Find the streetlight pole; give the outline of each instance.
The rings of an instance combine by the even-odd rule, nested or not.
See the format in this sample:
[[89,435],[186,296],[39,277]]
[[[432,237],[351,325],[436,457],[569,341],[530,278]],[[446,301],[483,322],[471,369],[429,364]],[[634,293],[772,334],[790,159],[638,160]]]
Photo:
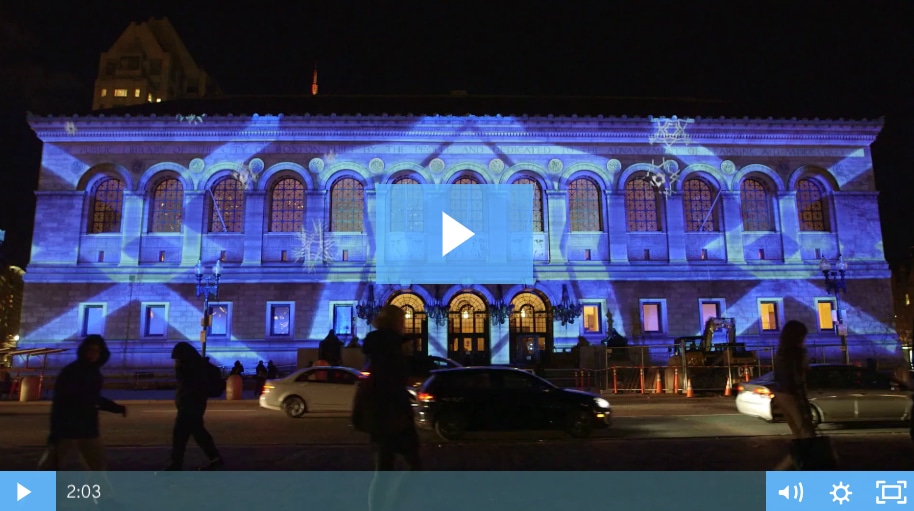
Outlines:
[[844,363],[850,365],[850,360],[847,342],[847,328],[844,322],[840,306],[840,291],[847,292],[845,276],[847,271],[847,264],[839,253],[835,267],[837,271],[833,271],[830,262],[823,256],[819,263],[819,268],[825,278],[825,285],[827,293],[835,295],[837,325],[836,328],[841,341],[841,349],[844,355]]
[[222,275],[222,264],[221,260],[217,260],[213,268],[213,274],[204,274],[203,262],[199,260],[195,267],[195,276],[197,281],[196,288],[196,295],[198,298],[203,297],[203,317],[201,321],[201,331],[200,336],[202,356],[206,356],[207,330],[211,325],[211,317],[209,304],[211,298],[218,299],[218,294],[219,282]]

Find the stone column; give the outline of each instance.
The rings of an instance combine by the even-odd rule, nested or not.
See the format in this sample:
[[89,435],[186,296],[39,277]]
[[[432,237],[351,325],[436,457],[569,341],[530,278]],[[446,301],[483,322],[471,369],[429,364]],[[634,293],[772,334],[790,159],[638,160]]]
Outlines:
[[122,240],[119,266],[137,266],[139,262],[142,240],[143,235],[149,230],[144,221],[144,193],[124,190],[123,195],[122,218]]
[[548,190],[545,192],[548,203],[548,217],[547,221],[549,253],[549,262],[561,263],[566,262],[567,258],[563,250],[562,241],[569,228],[568,224],[567,203],[567,190]]
[[799,236],[799,222],[795,191],[778,192],[778,207],[780,218],[780,222],[783,252],[785,262],[792,263],[803,263],[800,249]]
[[725,237],[726,255],[726,261],[733,263],[745,263],[745,256],[742,237],[743,230],[740,197],[740,192],[727,191],[721,193],[723,219],[722,220],[722,228]]
[[682,195],[675,193],[666,198],[665,210],[666,216],[665,220],[669,253],[669,261],[672,263],[683,263],[687,262],[686,249],[686,239]]
[[611,262],[628,263],[628,248],[627,217],[625,207],[625,197],[624,193],[615,193],[607,191],[605,194],[609,213],[608,223],[609,241],[609,259]]
[[208,219],[205,214],[205,202],[208,192],[203,190],[186,190],[184,193],[185,211],[184,220],[185,218],[182,257],[182,265],[194,266],[201,256],[202,244],[202,237],[208,227]]
[[376,264],[375,257],[375,241],[377,237],[376,200],[377,191],[373,189],[365,190],[365,210],[363,214],[363,242],[365,246],[366,263]]
[[249,266],[259,266],[262,262],[263,238],[264,233],[268,230],[264,223],[265,209],[265,196],[266,192],[258,190],[247,192],[245,198],[244,224],[242,265]]
[[313,228],[314,222],[320,222],[323,226],[324,230],[329,230],[329,201],[327,201],[327,190],[305,190],[305,215],[303,225],[304,230],[309,233]]

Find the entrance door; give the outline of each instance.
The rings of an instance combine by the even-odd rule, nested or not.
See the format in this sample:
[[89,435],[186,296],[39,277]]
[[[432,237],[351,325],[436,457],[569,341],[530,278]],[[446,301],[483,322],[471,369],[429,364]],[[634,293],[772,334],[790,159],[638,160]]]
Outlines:
[[532,367],[538,359],[544,361],[553,350],[552,318],[544,301],[538,295],[531,292],[521,292],[512,301],[514,311],[510,319],[510,360],[513,365],[524,367]]
[[454,298],[448,318],[448,357],[464,365],[489,365],[490,361],[489,332],[488,314],[483,301],[479,297],[467,293]]
[[411,293],[402,293],[395,296],[390,300],[390,304],[398,307],[402,309],[404,313],[405,324],[404,337],[411,341],[412,348],[413,352],[417,354],[428,355],[428,328],[427,314],[424,308],[424,303],[420,297]]

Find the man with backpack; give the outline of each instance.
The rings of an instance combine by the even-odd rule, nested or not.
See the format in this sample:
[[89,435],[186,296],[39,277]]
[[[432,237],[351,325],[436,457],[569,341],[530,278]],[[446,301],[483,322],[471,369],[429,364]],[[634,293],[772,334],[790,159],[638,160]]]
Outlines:
[[180,342],[173,349],[171,358],[175,360],[176,378],[177,382],[176,401],[177,414],[174,426],[171,459],[166,470],[176,471],[182,470],[187,443],[192,436],[210,461],[200,470],[214,470],[222,467],[224,463],[210,434],[204,426],[204,418],[208,398],[220,396],[224,388],[220,369],[204,358],[188,342]]

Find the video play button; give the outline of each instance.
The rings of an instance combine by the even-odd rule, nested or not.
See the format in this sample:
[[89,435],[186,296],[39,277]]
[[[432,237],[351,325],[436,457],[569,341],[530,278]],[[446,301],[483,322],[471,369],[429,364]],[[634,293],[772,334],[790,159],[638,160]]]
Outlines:
[[454,219],[446,213],[442,211],[442,258],[474,236],[476,234]]
[[32,493],[31,491],[20,483],[17,483],[17,502],[20,501]]

